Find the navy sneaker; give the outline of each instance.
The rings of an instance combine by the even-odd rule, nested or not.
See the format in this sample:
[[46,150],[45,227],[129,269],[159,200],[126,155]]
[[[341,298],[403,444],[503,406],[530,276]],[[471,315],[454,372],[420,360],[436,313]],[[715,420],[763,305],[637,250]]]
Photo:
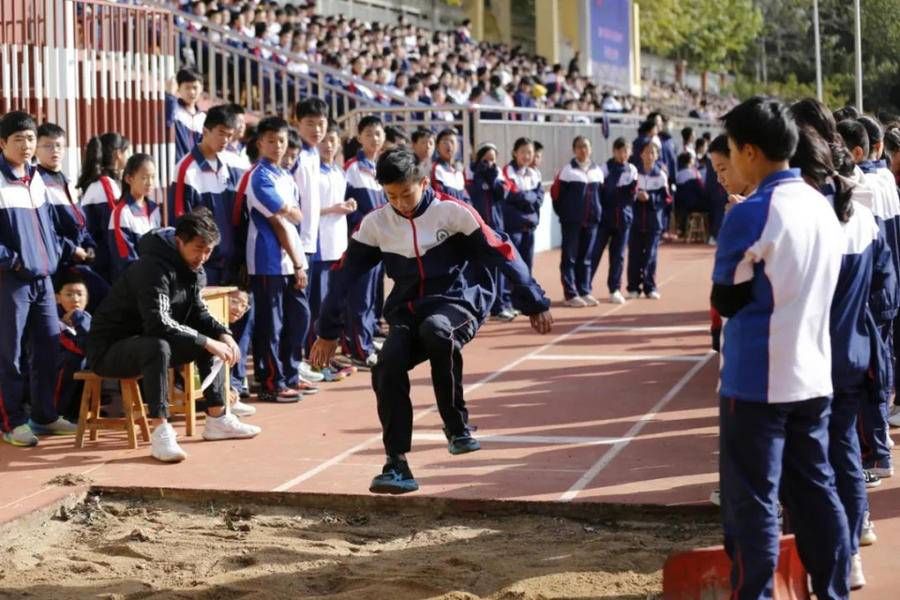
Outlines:
[[476,439],[472,437],[470,430],[467,428],[460,434],[451,436],[449,440],[448,447],[449,452],[454,455],[469,453],[480,449],[480,444]]
[[[466,424],[466,428],[470,435],[478,430],[478,426],[473,424]],[[445,425],[442,430],[448,442],[450,442],[453,436],[450,433],[449,429]]]
[[369,489],[371,493],[386,494],[402,494],[412,492],[418,490],[418,484],[412,474],[407,461],[398,459],[390,458],[383,467],[382,473],[373,479]]

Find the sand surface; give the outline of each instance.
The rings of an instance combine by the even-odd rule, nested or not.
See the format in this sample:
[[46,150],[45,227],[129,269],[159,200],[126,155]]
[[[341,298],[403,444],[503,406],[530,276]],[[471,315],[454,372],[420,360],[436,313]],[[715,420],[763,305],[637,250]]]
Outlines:
[[659,598],[661,590],[661,569],[666,556],[677,550],[720,543],[717,524],[664,519],[587,522],[549,516],[435,516],[418,513],[347,513],[285,507],[204,505],[162,501],[107,499],[90,496],[83,502],[64,505],[52,515],[6,531],[0,541],[0,598],[55,599],[236,599],[327,598],[360,600],[487,599],[501,600],[614,598],[633,599]]

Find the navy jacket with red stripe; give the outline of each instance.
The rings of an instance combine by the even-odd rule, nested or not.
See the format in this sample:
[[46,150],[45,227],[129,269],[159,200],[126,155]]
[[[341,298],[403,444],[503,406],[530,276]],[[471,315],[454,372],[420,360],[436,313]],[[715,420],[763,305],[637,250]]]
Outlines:
[[394,286],[385,303],[384,314],[389,323],[409,314],[426,314],[436,305],[456,304],[482,321],[487,317],[496,292],[489,270],[499,267],[513,286],[513,305],[525,314],[537,314],[549,309],[549,301],[505,234],[498,234],[488,227],[472,207],[445,196],[439,196],[427,188],[412,217],[403,216],[389,205],[368,214],[351,238],[348,249],[339,263],[334,267],[328,293],[322,307],[319,322],[319,334],[326,339],[335,339],[341,335],[344,306],[350,285],[381,261]]

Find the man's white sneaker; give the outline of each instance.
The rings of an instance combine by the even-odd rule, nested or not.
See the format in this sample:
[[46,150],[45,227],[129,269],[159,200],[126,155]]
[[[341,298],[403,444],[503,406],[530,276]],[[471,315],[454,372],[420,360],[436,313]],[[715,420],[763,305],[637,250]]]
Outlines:
[[851,564],[849,581],[850,589],[853,590],[858,590],[865,586],[866,580],[863,571],[862,562],[860,554],[856,554],[851,557]]
[[261,427],[243,423],[233,414],[225,414],[220,417],[212,417],[207,414],[203,435],[203,439],[208,440],[241,439],[256,437],[261,431]]
[[230,407],[230,412],[238,417],[244,417],[253,416],[256,412],[256,408],[253,406],[245,403],[238,399]]
[[163,462],[181,462],[188,456],[177,443],[177,435],[172,425],[167,422],[155,428],[151,436],[151,456],[156,459]]
[[874,524],[870,519],[870,513],[867,511],[864,516],[862,531],[859,542],[860,546],[869,546],[875,544],[877,541]]
[[900,406],[892,405],[890,409],[890,414],[888,420],[889,425],[896,428],[900,426]]
[[640,298],[640,292],[636,291],[629,291],[628,294],[628,299],[636,299]]
[[599,305],[599,302],[593,295],[589,294],[581,297],[581,298],[585,303],[586,305],[591,307]]
[[610,302],[614,304],[625,304],[626,302],[625,298],[619,290],[617,290],[610,294]]
[[588,306],[586,302],[580,297],[576,296],[565,300],[563,304],[568,307],[581,308]]
[[313,370],[311,366],[306,362],[302,361],[299,366],[298,371],[299,375],[308,382],[317,383],[324,380],[324,376],[321,372]]
[[661,294],[657,291],[653,291],[647,294],[648,298],[655,300],[657,300],[661,298]]

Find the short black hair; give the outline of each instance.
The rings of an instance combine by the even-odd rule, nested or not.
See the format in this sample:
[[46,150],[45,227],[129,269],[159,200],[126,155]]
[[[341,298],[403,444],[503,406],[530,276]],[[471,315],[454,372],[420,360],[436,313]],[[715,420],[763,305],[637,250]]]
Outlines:
[[324,100],[318,97],[308,97],[298,102],[295,108],[295,118],[298,120],[308,117],[324,117],[327,119],[329,115],[328,107]]
[[439,144],[444,138],[449,137],[455,137],[458,135],[457,131],[453,128],[445,128],[438,133],[436,137],[436,143]]
[[189,68],[181,68],[176,75],[176,81],[178,85],[185,83],[202,82],[202,76],[196,70]]
[[685,126],[681,131],[682,140],[686,142],[692,138],[694,134],[694,129],[689,126]]
[[378,117],[374,115],[369,115],[362,118],[359,123],[357,129],[357,133],[360,134],[366,129],[370,127],[376,126],[384,128],[383,121]]
[[385,140],[390,143],[403,145],[408,139],[405,133],[401,128],[394,126],[387,126],[385,129]]
[[37,132],[37,138],[46,137],[57,139],[55,138],[65,137],[65,130],[55,123],[45,122],[38,127]]
[[647,135],[650,131],[656,127],[656,122],[648,119],[644,121],[639,125],[638,130],[638,135],[643,136]]
[[627,148],[628,142],[625,138],[620,136],[614,140],[613,145],[613,149],[616,150],[620,149]]
[[833,116],[834,120],[838,122],[849,119],[856,119],[860,116],[859,112],[853,105],[848,105],[834,111]]
[[684,169],[690,166],[693,156],[690,152],[683,152],[678,155],[677,160],[677,169]]
[[590,139],[586,136],[582,135],[578,135],[573,139],[572,146],[573,151],[577,147],[580,142],[587,142],[590,147],[591,144]]
[[86,280],[80,271],[73,267],[59,270],[53,279],[54,287],[54,292],[57,294],[61,293],[64,287],[68,285],[83,285],[87,288]]
[[864,156],[868,157],[870,149],[870,143],[867,131],[864,125],[856,120],[850,119],[846,119],[837,123],[837,131],[842,137],[847,148],[852,151],[854,148],[858,147],[862,149]]
[[795,151],[798,141],[798,129],[786,106],[777,100],[756,96],[745,101],[728,112],[722,119],[726,133],[739,148],[749,144],[757,147],[769,161],[784,161],[789,159]]
[[855,120],[864,126],[870,142],[870,151],[875,144],[883,141],[884,137],[884,132],[882,126],[875,118],[865,115],[864,115]]
[[413,143],[418,143],[420,140],[431,137],[435,137],[434,132],[424,127],[418,127],[412,134],[411,139]]
[[175,229],[175,235],[185,243],[189,243],[199,236],[207,245],[214,245],[218,244],[221,238],[213,213],[207,207],[201,207],[183,215],[178,219]]
[[293,127],[289,127],[288,132],[288,149],[300,149],[302,146],[302,140],[298,130]]
[[223,126],[227,129],[237,129],[237,116],[232,109],[232,105],[228,104],[221,104],[212,107],[207,111],[203,127],[205,129],[211,130],[219,126]]
[[278,116],[269,116],[260,120],[257,125],[256,132],[256,138],[259,138],[266,133],[272,132],[277,133],[284,131],[288,131],[290,128],[286,120]]
[[714,153],[719,154],[727,158],[730,158],[730,149],[728,145],[728,137],[724,134],[720,134],[713,139],[709,146],[708,151],[710,154]]
[[537,153],[542,152],[544,149],[544,145],[540,142],[536,140],[534,140],[533,144],[534,148],[534,152]]
[[0,120],[0,139],[6,139],[18,132],[31,131],[37,134],[37,123],[31,115],[22,111],[15,111],[5,114]]
[[413,152],[403,147],[396,147],[381,155],[377,162],[376,169],[376,178],[379,184],[384,185],[398,183],[415,183],[428,176],[426,167],[418,162]]

